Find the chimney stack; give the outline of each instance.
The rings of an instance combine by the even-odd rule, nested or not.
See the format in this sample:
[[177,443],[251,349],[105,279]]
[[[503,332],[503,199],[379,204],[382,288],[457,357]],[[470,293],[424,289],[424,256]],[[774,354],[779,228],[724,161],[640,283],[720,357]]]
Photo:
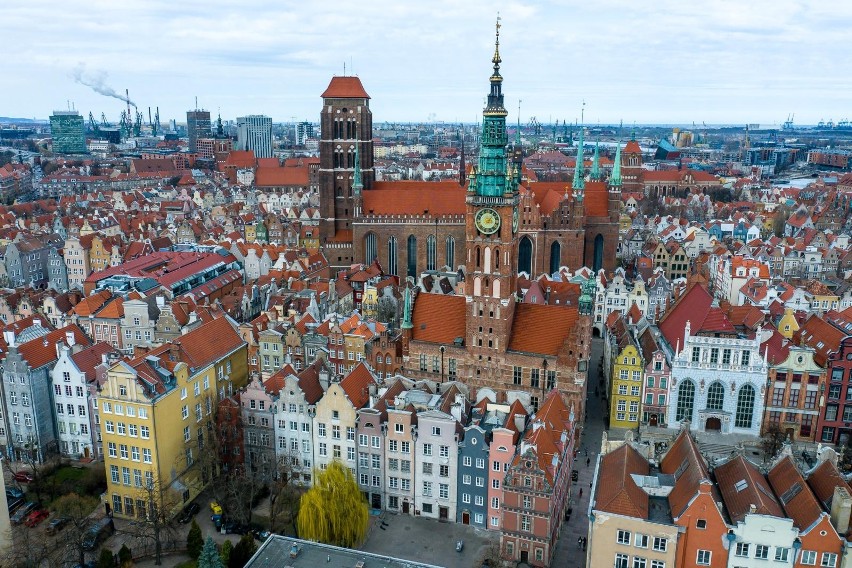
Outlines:
[[846,488],[841,486],[836,486],[834,492],[831,502],[831,510],[830,514],[832,523],[839,534],[846,534],[849,528],[850,522],[850,514],[852,514],[852,496]]
[[73,331],[66,331],[65,335],[66,337],[66,343],[70,349],[71,348],[74,347],[75,343],[76,343],[75,339],[75,335]]

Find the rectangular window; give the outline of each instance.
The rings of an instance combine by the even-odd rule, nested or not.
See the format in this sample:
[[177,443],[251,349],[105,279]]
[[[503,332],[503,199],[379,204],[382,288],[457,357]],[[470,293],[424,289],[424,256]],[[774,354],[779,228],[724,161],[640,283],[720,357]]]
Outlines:
[[765,545],[756,545],[756,549],[755,556],[756,559],[768,559],[769,547]]
[[614,568],[629,568],[629,556],[620,553],[615,555]]
[[666,552],[667,548],[667,539],[660,537],[655,537],[654,539],[653,548],[655,551]]
[[448,499],[449,495],[449,484],[445,484],[441,483],[443,484],[439,484],[439,498],[446,499]]
[[617,533],[617,543],[619,544],[630,545],[631,535],[630,531],[618,530]]
[[698,565],[707,566],[711,564],[712,553],[708,550],[698,550],[697,553],[696,562]]
[[784,547],[776,547],[775,552],[775,561],[782,562],[787,562],[789,555],[789,549]]
[[513,366],[513,385],[521,385],[522,381],[522,367],[518,366]]
[[641,534],[637,533],[635,536],[635,540],[634,542],[636,547],[643,548],[648,548],[649,539],[648,535]]
[[750,543],[737,543],[736,548],[735,555],[739,557],[748,557],[749,555]]
[[146,448],[143,448],[143,462],[146,463],[152,463],[151,450]]
[[823,553],[821,558],[821,562],[820,566],[827,568],[835,568],[837,564],[837,554],[831,553]]
[[817,552],[810,550],[803,550],[801,554],[801,560],[800,560],[803,565],[816,565],[817,557]]
[[698,363],[700,360],[700,348],[698,347],[694,347],[692,348],[692,352],[691,361],[694,363]]

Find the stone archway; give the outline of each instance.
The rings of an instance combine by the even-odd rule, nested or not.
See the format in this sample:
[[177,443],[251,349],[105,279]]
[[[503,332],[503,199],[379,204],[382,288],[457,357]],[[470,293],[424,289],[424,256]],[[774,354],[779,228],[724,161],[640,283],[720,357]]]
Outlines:
[[721,420],[717,417],[710,416],[712,417],[708,417],[705,423],[705,431],[721,431]]

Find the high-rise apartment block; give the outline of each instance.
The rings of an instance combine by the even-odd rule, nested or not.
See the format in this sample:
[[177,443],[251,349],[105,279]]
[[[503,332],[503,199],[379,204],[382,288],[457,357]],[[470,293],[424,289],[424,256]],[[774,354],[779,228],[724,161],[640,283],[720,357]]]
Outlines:
[[53,142],[53,151],[56,153],[73,154],[87,152],[83,117],[76,111],[55,111],[50,118],[51,130]]
[[262,115],[250,115],[243,117],[237,117],[238,139],[238,149],[243,150],[253,150],[256,158],[268,158],[273,156],[272,151],[272,118]]
[[187,133],[189,144],[189,151],[193,153],[197,152],[197,140],[200,138],[212,138],[210,111],[196,109],[187,111]]

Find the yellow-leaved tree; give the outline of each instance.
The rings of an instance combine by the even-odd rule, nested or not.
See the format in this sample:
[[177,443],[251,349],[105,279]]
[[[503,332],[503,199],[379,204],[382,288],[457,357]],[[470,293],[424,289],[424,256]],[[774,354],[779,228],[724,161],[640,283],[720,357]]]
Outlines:
[[350,470],[337,461],[333,461],[325,471],[315,470],[313,486],[301,497],[298,518],[298,530],[300,538],[350,548],[360,545],[366,536],[369,523],[369,513],[367,504]]

